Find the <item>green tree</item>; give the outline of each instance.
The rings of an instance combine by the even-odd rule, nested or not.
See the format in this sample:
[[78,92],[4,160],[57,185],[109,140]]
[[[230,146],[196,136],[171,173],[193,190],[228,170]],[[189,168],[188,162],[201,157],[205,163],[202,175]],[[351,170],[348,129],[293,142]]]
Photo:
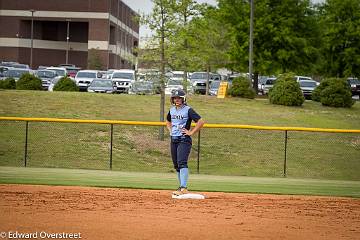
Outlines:
[[[147,60],[153,59],[159,63],[160,75],[160,94],[161,98],[160,105],[160,121],[164,123],[165,107],[165,69],[167,61],[166,56],[166,52],[169,38],[174,31],[176,24],[175,17],[175,13],[176,4],[175,0],[152,0],[154,6],[151,13],[147,15],[142,16],[141,22],[147,25],[154,33],[151,40],[148,43],[147,49],[152,49],[152,51],[145,52],[143,58]],[[164,139],[164,127],[160,127],[159,134],[159,139],[162,140]],[[154,53],[151,55],[145,54],[147,53]]]
[[[319,54],[320,38],[316,15],[316,11],[311,7],[309,0],[255,0],[254,25],[254,71],[255,77],[259,74],[277,74],[292,71],[301,74],[307,74],[314,71],[314,65],[318,60]],[[245,0],[219,0],[219,9],[224,21],[228,23],[231,27],[231,35],[229,39],[231,42],[230,56],[233,61],[230,65],[231,69],[243,72],[247,72],[248,68],[249,30],[250,3]]]
[[88,51],[88,68],[91,69],[99,70],[103,69],[103,66],[101,61],[100,56],[97,49],[96,49],[93,48]]
[[[227,25],[222,22],[218,10],[210,6],[203,10],[202,17],[195,18],[191,21],[187,30],[189,38],[189,49],[192,49],[188,54],[192,61],[190,62],[193,69],[202,69],[207,71],[209,77],[209,72],[218,67],[223,67],[228,63],[229,59],[227,52],[230,47],[230,43],[227,37],[228,35],[228,30]],[[206,94],[208,94],[209,83],[209,79],[207,79],[207,83]]]
[[171,69],[180,70],[184,70],[183,83],[185,92],[187,89],[187,75],[189,68],[191,68],[192,57],[191,56],[192,49],[190,47],[191,44],[189,43],[191,40],[189,35],[188,26],[190,22],[193,18],[199,17],[201,11],[206,5],[197,3],[193,0],[176,0],[176,4],[174,10],[176,25],[174,30],[174,34],[170,35],[169,44],[168,59],[168,63]]
[[329,76],[343,77],[354,76],[360,77],[360,0],[327,0],[321,8],[321,26],[323,30],[323,38],[324,42],[322,50],[323,56],[323,64],[322,69],[324,75]]

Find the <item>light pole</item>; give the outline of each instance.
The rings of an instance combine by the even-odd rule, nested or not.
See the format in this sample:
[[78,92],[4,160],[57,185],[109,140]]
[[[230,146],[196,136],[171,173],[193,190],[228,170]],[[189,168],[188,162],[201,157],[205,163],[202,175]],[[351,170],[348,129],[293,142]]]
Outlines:
[[66,19],[67,23],[67,34],[66,39],[67,43],[66,54],[66,62],[64,63],[68,64],[69,54],[69,35],[70,21],[71,21],[70,19]]
[[250,0],[250,28],[249,45],[249,80],[252,81],[253,63],[253,27],[254,9],[254,0]]
[[31,42],[30,57],[30,67],[32,70],[33,66],[33,19],[35,10],[34,9],[30,9],[31,15]]

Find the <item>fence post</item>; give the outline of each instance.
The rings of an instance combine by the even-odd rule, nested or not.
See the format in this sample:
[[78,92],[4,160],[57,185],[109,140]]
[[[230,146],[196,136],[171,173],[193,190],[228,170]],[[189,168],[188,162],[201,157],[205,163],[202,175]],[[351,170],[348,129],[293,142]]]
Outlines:
[[110,170],[112,170],[112,157],[113,141],[113,124],[110,124],[111,128],[110,129],[110,157],[109,162]]
[[287,144],[288,136],[288,132],[289,131],[285,130],[285,136],[284,143],[285,141],[284,161],[283,177],[286,177],[287,173],[286,174],[287,156]]
[[28,140],[28,121],[26,121],[25,135],[25,139],[24,154],[24,167],[27,167],[27,156]]
[[198,132],[198,144],[197,159],[197,172],[199,175],[200,167],[200,165],[199,167],[200,163],[200,140],[201,138],[200,133],[200,129]]

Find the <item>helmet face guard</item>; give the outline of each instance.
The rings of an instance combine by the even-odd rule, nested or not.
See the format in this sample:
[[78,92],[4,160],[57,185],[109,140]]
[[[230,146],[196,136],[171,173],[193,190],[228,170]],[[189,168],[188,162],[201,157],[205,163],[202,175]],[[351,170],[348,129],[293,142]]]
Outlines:
[[177,97],[182,98],[183,102],[184,105],[186,102],[186,94],[183,90],[179,89],[177,90],[172,91],[170,100],[171,104],[175,105],[173,104],[176,104],[174,102],[174,98]]

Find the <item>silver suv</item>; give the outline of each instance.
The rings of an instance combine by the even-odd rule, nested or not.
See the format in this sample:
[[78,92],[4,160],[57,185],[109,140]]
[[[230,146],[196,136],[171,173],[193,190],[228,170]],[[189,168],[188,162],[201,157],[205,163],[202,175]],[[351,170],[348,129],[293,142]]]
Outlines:
[[300,80],[299,82],[301,90],[305,98],[311,98],[313,92],[318,85],[316,81],[312,80]]
[[75,77],[75,79],[76,83],[79,88],[80,91],[87,91],[88,88],[92,81],[97,78],[101,78],[101,76],[97,70],[80,70],[82,71],[78,71]]
[[111,79],[113,82],[117,92],[122,93],[128,93],[132,83],[133,82],[135,81],[135,71],[130,69],[123,69],[119,70],[115,70],[113,73],[112,72]]
[[207,72],[193,72],[190,78],[192,87],[194,93],[206,94],[206,83],[208,78],[209,78],[209,85],[210,85],[213,79],[212,80],[212,75],[210,72],[209,77]]

